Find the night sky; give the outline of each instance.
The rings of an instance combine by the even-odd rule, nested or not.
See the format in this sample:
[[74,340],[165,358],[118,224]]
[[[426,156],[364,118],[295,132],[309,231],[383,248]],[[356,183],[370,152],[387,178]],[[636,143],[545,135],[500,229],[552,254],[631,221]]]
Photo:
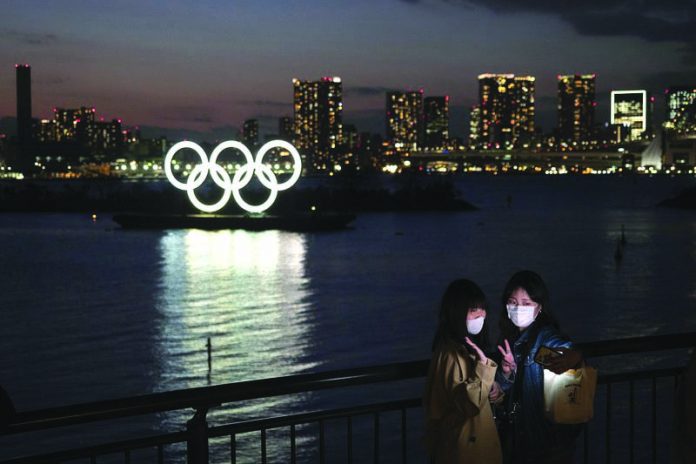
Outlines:
[[357,124],[359,130],[384,131],[384,91],[391,89],[425,89],[425,96],[451,95],[453,135],[463,135],[467,108],[477,100],[477,74],[484,72],[509,72],[537,77],[537,121],[547,132],[555,123],[556,74],[563,73],[597,73],[598,120],[607,120],[610,89],[646,88],[656,93],[660,119],[662,115],[662,92],[667,85],[696,82],[696,1],[628,1],[418,0],[120,0],[116,2],[64,0],[57,1],[3,0],[0,4],[0,117],[16,115],[14,63],[32,64],[34,117],[50,117],[52,107],[96,106],[99,117],[123,119],[125,125],[142,125],[145,135],[155,127],[193,130],[221,136],[247,118],[259,118],[266,130],[276,130],[276,117],[292,115],[292,77],[314,80],[326,75],[341,76],[344,84],[344,122]]

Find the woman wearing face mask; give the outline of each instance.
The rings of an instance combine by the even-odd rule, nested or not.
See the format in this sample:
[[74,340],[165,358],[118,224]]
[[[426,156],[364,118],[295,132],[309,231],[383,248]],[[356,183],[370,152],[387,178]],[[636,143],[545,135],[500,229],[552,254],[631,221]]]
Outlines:
[[[502,355],[501,368],[496,378],[505,394],[505,406],[508,422],[502,433],[505,463],[533,463],[537,464],[556,463],[572,463],[575,449],[575,440],[580,430],[579,426],[554,424],[545,418],[543,370],[547,369],[558,374],[581,364],[582,358],[580,353],[572,349],[572,343],[560,333],[559,326],[549,309],[549,297],[547,288],[540,276],[532,271],[522,271],[513,275],[505,287],[502,300],[505,307],[500,323],[502,343],[498,347]],[[560,354],[542,366],[535,361],[536,352],[543,346],[550,348]]]
[[424,400],[426,419],[426,446],[435,464],[449,463],[485,463],[498,464],[502,462],[502,455],[489,401],[489,395],[496,396],[494,381],[497,365],[485,355],[487,331],[486,316],[487,307],[485,297],[480,288],[470,280],[460,279],[450,283],[443,296],[440,308],[438,325],[432,346],[433,354],[429,369]]

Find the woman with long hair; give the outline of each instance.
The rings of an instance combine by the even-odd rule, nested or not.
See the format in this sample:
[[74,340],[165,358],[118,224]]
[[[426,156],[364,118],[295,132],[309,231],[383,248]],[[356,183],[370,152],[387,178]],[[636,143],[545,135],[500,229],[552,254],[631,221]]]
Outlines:
[[487,305],[484,294],[474,282],[462,278],[450,283],[443,296],[439,312],[438,325],[432,345],[432,357],[428,374],[424,402],[426,417],[426,446],[435,464],[476,463],[498,464],[502,462],[501,448],[489,401],[489,395],[494,387],[494,380],[497,364],[486,356],[488,324],[486,324]]
[[[572,348],[572,342],[560,332],[559,324],[551,312],[547,287],[539,275],[531,271],[520,271],[512,276],[503,291],[502,300],[504,310],[500,320],[501,343],[497,346],[502,355],[501,368],[496,378],[505,394],[505,405],[507,424],[501,429],[505,462],[519,464],[572,463],[576,438],[580,430],[579,426],[555,424],[546,418],[544,399],[544,369],[559,374],[580,365],[582,361],[582,355]],[[545,360],[543,365],[536,362],[538,352],[544,346],[556,356]]]

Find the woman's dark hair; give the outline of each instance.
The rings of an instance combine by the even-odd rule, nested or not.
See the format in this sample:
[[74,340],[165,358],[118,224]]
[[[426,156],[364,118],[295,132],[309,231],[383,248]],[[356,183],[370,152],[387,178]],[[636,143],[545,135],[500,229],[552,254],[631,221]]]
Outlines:
[[481,308],[487,311],[488,307],[484,293],[477,284],[467,279],[459,279],[451,282],[443,295],[439,311],[438,326],[433,341],[432,348],[433,352],[439,344],[449,339],[463,344],[467,336],[485,352],[488,347],[488,329],[487,318],[480,333],[475,335],[469,333],[467,327],[467,318],[468,310],[472,308]]
[[508,317],[506,308],[507,302],[513,292],[518,289],[524,289],[532,300],[541,306],[541,311],[532,325],[527,330],[531,329],[536,330],[544,326],[551,325],[557,329],[560,329],[558,324],[550,309],[550,302],[548,289],[542,278],[535,272],[528,270],[524,270],[516,273],[511,277],[506,285],[502,295],[502,308],[503,313],[500,319],[500,331],[501,341],[506,338],[510,343],[518,338],[520,334],[519,330]]

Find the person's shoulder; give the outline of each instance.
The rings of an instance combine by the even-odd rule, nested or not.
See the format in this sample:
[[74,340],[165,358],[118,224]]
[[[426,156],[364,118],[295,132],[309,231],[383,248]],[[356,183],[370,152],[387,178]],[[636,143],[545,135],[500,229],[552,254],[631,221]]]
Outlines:
[[554,326],[551,324],[546,324],[539,328],[538,331],[537,337],[539,338],[543,338],[556,336],[560,335],[560,331]]
[[452,340],[447,340],[438,344],[432,356],[435,358],[441,363],[445,363],[445,364],[454,362],[458,358],[465,358],[469,356],[469,353],[466,347]]
[[547,324],[539,329],[537,336],[537,344],[553,347],[559,347],[563,346],[566,347],[572,344],[571,340],[566,335],[562,334],[558,328],[550,324]]

